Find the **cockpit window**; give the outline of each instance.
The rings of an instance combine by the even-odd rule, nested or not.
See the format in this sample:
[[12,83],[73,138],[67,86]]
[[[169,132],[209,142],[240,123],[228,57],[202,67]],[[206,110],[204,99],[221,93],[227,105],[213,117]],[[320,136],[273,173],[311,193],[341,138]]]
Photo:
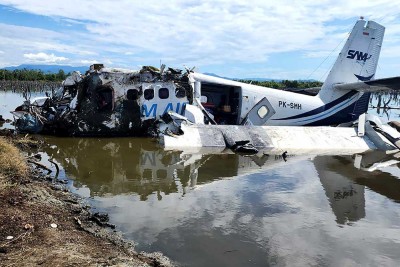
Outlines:
[[169,96],[169,90],[166,88],[160,88],[158,92],[160,100],[161,99],[167,99]]
[[154,98],[154,90],[152,89],[145,89],[144,92],[144,97],[146,100],[150,100]]

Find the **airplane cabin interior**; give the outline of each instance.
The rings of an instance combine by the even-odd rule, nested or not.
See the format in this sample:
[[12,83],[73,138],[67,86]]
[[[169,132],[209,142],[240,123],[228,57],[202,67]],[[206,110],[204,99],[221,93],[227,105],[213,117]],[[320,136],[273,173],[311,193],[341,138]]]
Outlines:
[[208,112],[214,116],[214,119],[217,124],[226,125],[232,125],[239,124],[240,116],[240,109],[241,89],[240,87],[207,83],[201,83],[201,104]]

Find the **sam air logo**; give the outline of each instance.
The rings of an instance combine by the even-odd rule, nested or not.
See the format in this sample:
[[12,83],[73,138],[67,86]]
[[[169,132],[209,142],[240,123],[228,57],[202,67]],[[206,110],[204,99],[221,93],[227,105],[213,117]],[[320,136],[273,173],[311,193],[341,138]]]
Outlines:
[[353,50],[349,50],[347,56],[347,58],[351,59],[355,59],[359,61],[360,60],[366,62],[366,60],[370,59],[373,56],[366,53],[364,53],[360,51]]

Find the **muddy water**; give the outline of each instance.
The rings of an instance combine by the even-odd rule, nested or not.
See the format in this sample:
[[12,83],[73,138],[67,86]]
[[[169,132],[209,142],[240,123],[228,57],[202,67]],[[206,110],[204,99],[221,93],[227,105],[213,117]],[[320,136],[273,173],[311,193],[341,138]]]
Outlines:
[[[285,161],[280,155],[269,155],[246,157],[233,154],[211,155],[164,151],[151,139],[123,138],[68,138],[44,137],[48,144],[43,152],[63,166],[58,178],[69,178],[72,190],[85,197],[99,211],[109,212],[111,221],[125,237],[137,242],[137,250],[152,251],[161,251],[182,266],[270,266],[398,266],[400,258],[400,171],[397,159],[380,153],[344,156],[300,156],[290,155]],[[378,168],[379,162],[384,167]]]
[[349,265],[379,265],[396,266],[400,259],[400,170],[396,164],[374,171],[376,163],[389,161],[394,159],[379,152],[359,156],[290,156],[286,162],[279,156],[270,155],[247,157],[232,154],[208,155],[167,152],[161,149],[150,139],[121,138],[117,139],[99,139],[59,138],[47,137],[46,141],[51,145],[44,151],[63,166],[65,174],[70,178],[77,193],[87,197],[97,210],[108,212],[112,221],[126,238],[136,241],[138,250],[151,251],[161,251],[184,266],[229,266],[308,265],[328,266]]

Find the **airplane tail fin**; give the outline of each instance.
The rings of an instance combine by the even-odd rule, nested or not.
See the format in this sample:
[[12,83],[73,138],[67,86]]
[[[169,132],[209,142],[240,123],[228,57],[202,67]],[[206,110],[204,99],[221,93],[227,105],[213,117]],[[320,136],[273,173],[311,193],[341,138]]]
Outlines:
[[354,83],[360,81],[369,81],[374,77],[378,62],[385,29],[383,26],[375,22],[371,21],[366,22],[365,20],[361,19],[356,22],[356,23],[350,34],[335,63],[324,83],[319,93],[319,96],[326,104],[348,93],[342,90],[335,89],[335,85],[349,83]]

